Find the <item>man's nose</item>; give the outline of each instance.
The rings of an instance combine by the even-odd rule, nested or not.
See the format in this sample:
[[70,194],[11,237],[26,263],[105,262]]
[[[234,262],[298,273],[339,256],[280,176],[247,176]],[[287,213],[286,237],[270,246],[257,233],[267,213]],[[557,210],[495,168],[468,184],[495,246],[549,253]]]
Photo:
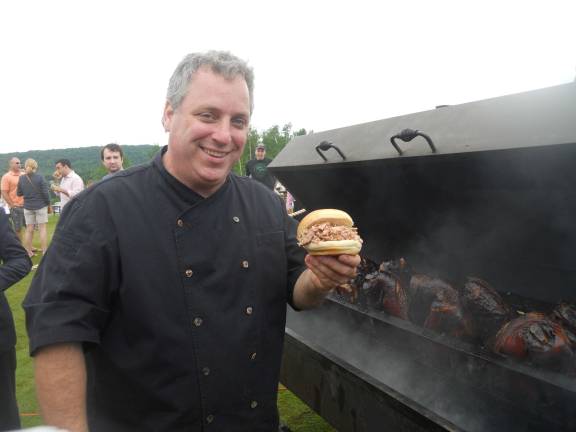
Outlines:
[[223,144],[227,144],[231,143],[232,139],[231,130],[231,124],[227,121],[220,121],[216,126],[216,128],[213,134],[213,139],[218,142]]

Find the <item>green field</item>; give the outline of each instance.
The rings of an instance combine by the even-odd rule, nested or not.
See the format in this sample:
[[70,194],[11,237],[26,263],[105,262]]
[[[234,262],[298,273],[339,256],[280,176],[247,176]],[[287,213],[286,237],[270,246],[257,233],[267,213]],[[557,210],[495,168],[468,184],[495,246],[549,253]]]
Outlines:
[[[17,359],[18,365],[16,377],[17,387],[17,394],[22,422],[22,428],[41,425],[42,423],[35,395],[32,362],[28,354],[28,341],[25,326],[24,314],[21,305],[32,279],[34,270],[27,277],[7,290],[6,294],[13,311],[18,341],[17,346]],[[295,432],[317,432],[334,431],[331,427],[312,411],[295,396],[282,386],[279,386],[278,404],[282,422]],[[49,238],[51,239],[58,216],[52,214],[48,227]],[[39,247],[37,240],[39,234],[35,233],[35,246]],[[35,256],[32,261],[37,264],[40,258]]]

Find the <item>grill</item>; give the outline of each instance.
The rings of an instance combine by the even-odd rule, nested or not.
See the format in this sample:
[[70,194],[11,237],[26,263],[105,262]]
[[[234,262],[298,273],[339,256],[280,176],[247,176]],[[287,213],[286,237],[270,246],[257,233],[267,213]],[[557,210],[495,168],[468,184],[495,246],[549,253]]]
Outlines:
[[[376,262],[403,257],[420,273],[431,274],[461,285],[468,275],[488,280],[514,310],[548,312],[561,301],[576,303],[576,83],[559,86],[402,116],[294,138],[271,164],[269,169],[307,209],[339,208],[351,214],[365,242],[362,255]],[[505,431],[576,430],[576,377],[573,371],[551,369],[493,354],[486,346],[433,331],[333,295],[320,309],[297,313],[289,310],[281,381],[340,431],[419,430]]]

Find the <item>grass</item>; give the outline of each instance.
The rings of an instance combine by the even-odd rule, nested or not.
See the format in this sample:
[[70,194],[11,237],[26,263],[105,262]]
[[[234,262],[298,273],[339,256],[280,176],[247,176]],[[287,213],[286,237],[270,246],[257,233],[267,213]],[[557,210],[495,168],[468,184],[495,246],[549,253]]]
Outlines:
[[335,430],[305,404],[296,396],[282,385],[280,385],[278,395],[278,406],[282,423],[287,426],[294,432],[335,432]]
[[[33,270],[28,276],[10,288],[5,292],[13,312],[17,336],[17,369],[16,373],[17,395],[23,428],[37,426],[42,424],[35,393],[32,361],[28,353],[28,340],[25,327],[25,316],[21,305],[31,282],[34,272]],[[282,422],[294,432],[324,432],[335,431],[328,424],[281,384],[278,395],[278,405]],[[48,224],[48,236],[50,241],[59,216],[51,215]],[[34,246],[39,248],[38,233],[34,234]],[[40,257],[33,257],[34,265],[39,263]]]

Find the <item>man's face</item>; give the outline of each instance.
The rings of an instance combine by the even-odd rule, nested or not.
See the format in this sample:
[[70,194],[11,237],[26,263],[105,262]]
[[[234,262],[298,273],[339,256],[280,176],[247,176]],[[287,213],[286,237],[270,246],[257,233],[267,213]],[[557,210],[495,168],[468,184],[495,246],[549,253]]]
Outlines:
[[20,173],[21,165],[20,160],[17,158],[13,158],[10,160],[9,167],[10,165],[10,170],[15,173]]
[[123,159],[121,156],[120,152],[116,152],[105,148],[103,152],[103,157],[102,162],[104,166],[109,173],[113,173],[117,172],[123,168]]
[[238,76],[230,80],[214,73],[208,68],[201,68],[195,74],[189,84],[187,93],[180,106],[175,110],[167,102],[164,113],[163,123],[169,133],[168,150],[164,157],[164,165],[170,173],[196,192],[204,196],[208,196],[215,192],[224,182],[229,172],[242,154],[247,138],[250,116],[250,103],[248,87],[243,77]]
[[263,160],[265,157],[266,152],[265,149],[261,148],[257,148],[259,149],[256,149],[256,159],[259,160]]
[[55,166],[56,170],[60,175],[62,177],[66,176],[69,172],[69,168],[67,166],[60,163],[57,163]]

